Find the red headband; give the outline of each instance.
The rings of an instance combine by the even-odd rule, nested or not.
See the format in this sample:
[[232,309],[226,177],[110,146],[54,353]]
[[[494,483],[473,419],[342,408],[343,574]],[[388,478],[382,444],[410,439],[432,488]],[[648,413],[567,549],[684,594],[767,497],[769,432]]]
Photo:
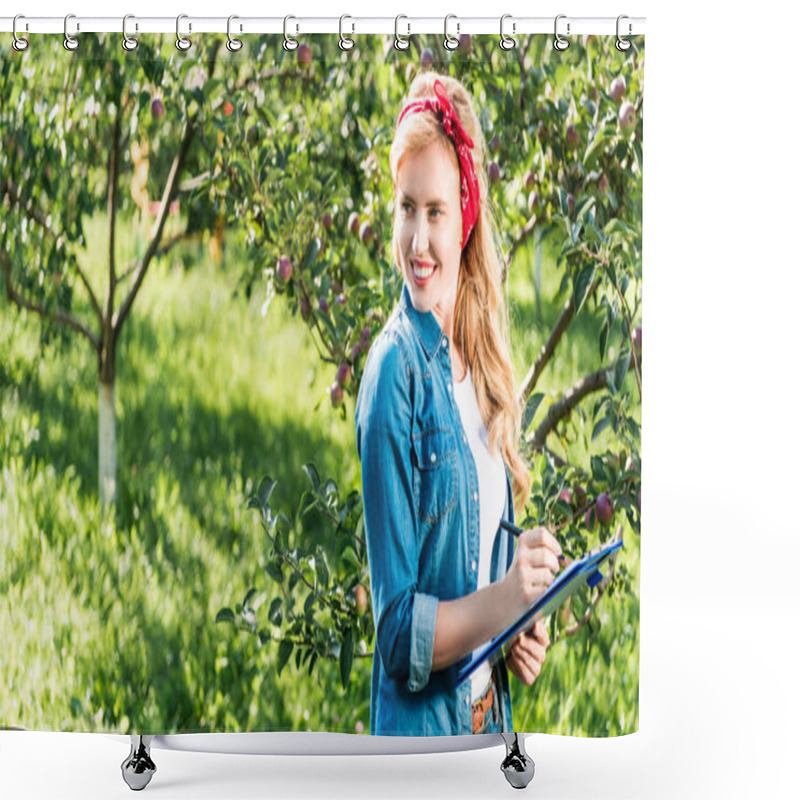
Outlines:
[[447,135],[454,143],[459,163],[461,180],[462,241],[461,248],[463,249],[476,222],[480,207],[479,185],[475,174],[473,161],[470,150],[475,144],[464,130],[450,101],[445,88],[440,80],[436,79],[434,85],[435,99],[427,98],[423,101],[417,101],[410,104],[403,110],[398,121],[399,126],[407,112],[415,113],[421,111],[430,110],[439,117]]

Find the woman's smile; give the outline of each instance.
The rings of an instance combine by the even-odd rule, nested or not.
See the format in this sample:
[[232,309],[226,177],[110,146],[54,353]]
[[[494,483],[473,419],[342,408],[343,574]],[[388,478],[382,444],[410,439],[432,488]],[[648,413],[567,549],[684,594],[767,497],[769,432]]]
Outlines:
[[411,260],[413,278],[417,286],[423,286],[427,284],[431,278],[436,268],[435,263],[412,258]]

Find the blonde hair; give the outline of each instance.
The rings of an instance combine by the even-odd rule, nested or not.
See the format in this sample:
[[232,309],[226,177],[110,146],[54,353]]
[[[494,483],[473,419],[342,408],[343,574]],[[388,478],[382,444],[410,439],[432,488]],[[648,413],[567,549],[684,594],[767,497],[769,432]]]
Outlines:
[[[453,329],[454,342],[471,372],[481,415],[488,432],[490,454],[496,453],[498,444],[510,472],[516,517],[523,509],[530,493],[531,479],[527,466],[519,453],[519,445],[522,409],[517,397],[511,359],[508,315],[502,288],[502,266],[499,253],[496,221],[489,195],[485,164],[486,142],[467,90],[457,79],[430,71],[417,74],[402,105],[428,97],[435,98],[433,86],[436,79],[442,82],[463,128],[475,144],[471,152],[480,189],[480,209],[475,226],[462,253],[456,295]],[[455,148],[435,114],[428,111],[407,114],[401,126],[396,129],[389,155],[392,178],[396,185],[400,160],[407,153],[417,153],[436,141],[444,143],[452,157],[454,168],[459,169]],[[395,223],[392,244],[395,266],[402,273],[397,225]]]

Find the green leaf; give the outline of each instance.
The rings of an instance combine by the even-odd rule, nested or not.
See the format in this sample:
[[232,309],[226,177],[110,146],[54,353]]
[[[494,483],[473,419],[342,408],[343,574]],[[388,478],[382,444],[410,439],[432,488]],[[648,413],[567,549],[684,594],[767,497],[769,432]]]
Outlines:
[[617,356],[614,366],[614,382],[617,389],[621,389],[628,370],[628,368],[630,361],[630,348],[627,346],[623,346]]
[[320,238],[315,236],[311,238],[306,249],[303,260],[303,271],[306,271],[313,265],[317,258],[321,249],[322,245]]
[[342,642],[339,661],[342,684],[344,688],[348,687],[352,664],[354,651],[354,639],[352,629],[348,628],[345,632]]
[[268,614],[268,618],[271,623],[277,626],[280,626],[282,622],[282,598],[278,597],[272,601]]
[[522,429],[521,433],[524,434],[528,429],[533,419],[540,404],[544,397],[544,393],[538,392],[532,395],[528,398],[522,419]]
[[309,477],[315,492],[319,493],[320,485],[320,478],[315,465],[310,462],[303,465],[303,469]]
[[277,673],[279,676],[291,655],[294,646],[293,642],[286,640],[282,640],[279,645],[277,667]]
[[592,476],[595,481],[602,482],[605,480],[605,470],[603,462],[599,456],[593,455],[590,460],[591,464]]
[[599,420],[595,425],[593,429],[591,437],[591,441],[594,441],[601,432],[607,427],[611,424],[611,419],[608,415]]
[[616,126],[606,126],[598,130],[594,138],[589,144],[583,158],[584,165],[588,167],[592,156],[594,155],[598,148],[615,135],[616,131]]
[[222,609],[217,613],[215,621],[218,622],[235,622],[235,614],[231,609],[226,607]]
[[595,276],[596,268],[594,264],[590,264],[580,269],[573,279],[574,289],[574,305],[575,309],[574,314],[576,317],[586,298],[588,290],[591,286]]
[[257,591],[256,589],[251,587],[247,592],[244,599],[243,604],[242,603],[244,609],[250,609],[250,601],[255,595]]
[[603,359],[605,355],[609,330],[608,320],[607,315],[602,324],[599,335],[599,354],[601,359]]
[[628,226],[623,221],[618,218],[613,218],[605,225],[603,231],[605,236],[608,237],[615,233],[629,234],[631,232]]
[[283,579],[282,570],[282,560],[278,557],[276,557],[267,562],[265,569],[269,576],[278,583],[282,583]]

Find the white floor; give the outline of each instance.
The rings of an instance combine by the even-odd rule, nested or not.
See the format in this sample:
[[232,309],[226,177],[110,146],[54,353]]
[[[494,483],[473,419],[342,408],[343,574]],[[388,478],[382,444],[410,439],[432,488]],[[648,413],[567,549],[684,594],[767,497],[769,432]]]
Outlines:
[[[789,600],[780,608],[769,608],[768,613],[736,614],[724,606],[642,607],[643,636],[640,732],[634,735],[610,740],[534,735],[527,740],[537,773],[526,793],[537,798],[575,798],[612,799],[740,797],[796,798],[796,778],[791,773],[797,751],[796,715],[800,707],[798,683],[789,680],[794,652],[789,640],[800,611],[799,602]],[[148,796],[167,798],[368,798],[505,798],[511,790],[498,768],[506,750],[500,747],[461,753],[393,756],[228,756],[153,750],[158,771],[145,791]],[[3,798],[105,798],[130,796],[119,769],[129,747],[98,734],[0,733],[0,776]]]

